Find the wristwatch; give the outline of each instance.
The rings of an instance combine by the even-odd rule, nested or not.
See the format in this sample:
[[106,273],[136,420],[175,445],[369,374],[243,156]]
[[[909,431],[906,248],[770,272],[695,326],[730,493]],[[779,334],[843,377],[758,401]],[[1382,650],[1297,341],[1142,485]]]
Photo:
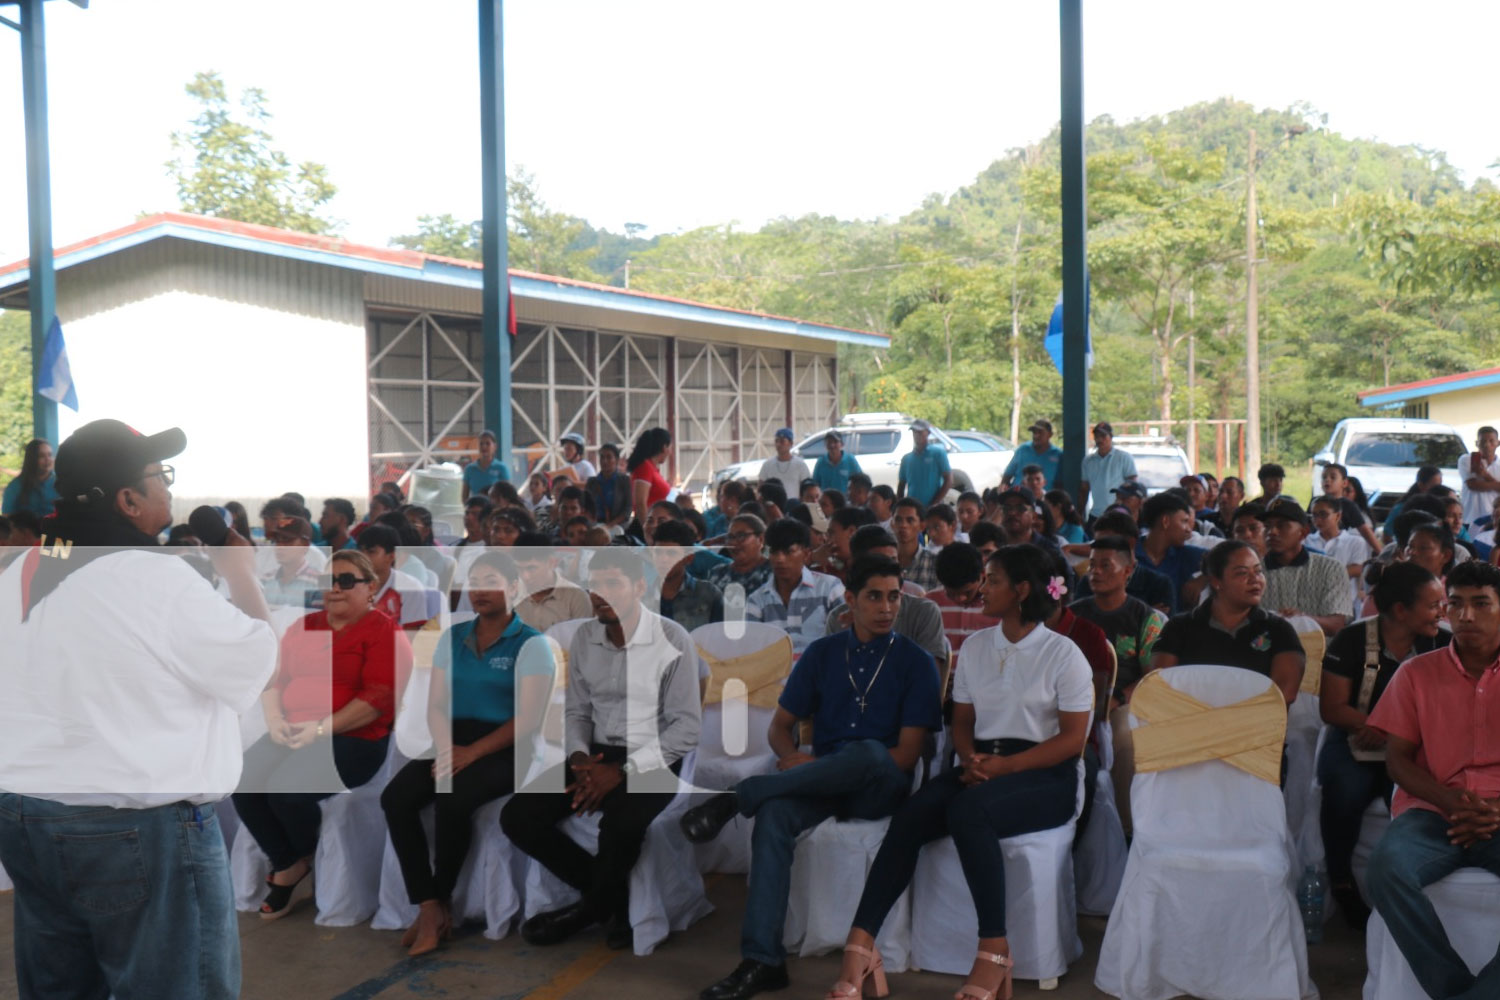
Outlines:
[[316,737],[320,739],[325,736],[325,729],[323,720],[320,720],[316,726],[315,733]]

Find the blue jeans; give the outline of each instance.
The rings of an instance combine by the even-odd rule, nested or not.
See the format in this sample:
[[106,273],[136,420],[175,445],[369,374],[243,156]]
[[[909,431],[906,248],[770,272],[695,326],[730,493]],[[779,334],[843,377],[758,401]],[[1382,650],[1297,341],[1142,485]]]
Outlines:
[[0,792],[0,862],[15,883],[14,942],[20,997],[53,1000],[133,1000],[145,997],[235,998],[240,992],[241,960],[226,850],[212,806],[170,805],[142,810],[68,805],[26,796]]
[[1475,977],[1452,947],[1432,903],[1420,890],[1462,868],[1475,867],[1500,875],[1500,837],[1462,847],[1451,845],[1446,831],[1450,824],[1443,816],[1425,809],[1412,808],[1396,817],[1371,856],[1366,885],[1371,899],[1422,987],[1435,1000],[1493,1000],[1500,995],[1500,941],[1495,955]]
[[1364,812],[1378,796],[1389,804],[1393,787],[1382,762],[1357,762],[1349,749],[1347,732],[1330,726],[1317,762],[1317,776],[1322,789],[1320,822],[1330,883],[1335,886],[1353,885],[1352,856],[1358,842]]
[[783,964],[786,958],[782,938],[790,888],[790,872],[797,835],[832,817],[843,819],[878,819],[891,815],[908,794],[913,776],[897,767],[887,748],[876,739],[849,743],[836,752],[785,771],[743,779],[736,788],[741,813],[756,820],[752,836],[752,858],[741,943],[742,957],[773,965]]

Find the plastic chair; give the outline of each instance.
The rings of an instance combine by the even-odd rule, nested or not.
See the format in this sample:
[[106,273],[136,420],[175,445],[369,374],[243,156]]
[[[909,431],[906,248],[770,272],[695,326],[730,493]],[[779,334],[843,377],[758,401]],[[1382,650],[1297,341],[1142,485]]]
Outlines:
[[1299,694],[1288,710],[1286,741],[1286,777],[1283,792],[1287,822],[1294,840],[1300,840],[1306,824],[1317,822],[1320,795],[1315,795],[1317,750],[1324,725],[1320,715],[1319,698],[1323,654],[1326,648],[1326,636],[1312,619],[1306,616],[1297,616],[1289,620],[1297,630],[1306,656],[1306,666]]
[[[1423,890],[1434,906],[1452,946],[1473,973],[1477,974],[1494,956],[1500,936],[1500,909],[1495,905],[1500,893],[1500,877],[1482,869],[1466,868],[1453,873]],[[1404,955],[1394,941],[1378,911],[1373,911],[1366,929],[1367,974],[1363,994],[1364,1000],[1407,1000],[1426,996]]]
[[[1208,1000],[1311,1000],[1319,995],[1308,977],[1306,945],[1294,893],[1293,847],[1278,786],[1215,759],[1165,770],[1136,773],[1131,791],[1135,834],[1119,895],[1110,917],[1094,981],[1099,990],[1126,1000],[1164,1000],[1186,994]],[[1268,677],[1240,668],[1188,664],[1151,673],[1140,684],[1166,684],[1212,707],[1224,707],[1261,695],[1274,687]],[[1149,725],[1132,714],[1132,728]]]
[[[766,739],[775,709],[749,706],[742,695],[704,706],[694,785],[713,792],[730,789],[744,778],[773,771],[776,759]],[[754,653],[779,644],[786,648],[782,682],[793,665],[793,649],[788,635],[775,625],[756,622],[724,622],[701,626],[690,634],[706,661],[711,656],[724,661]],[[694,846],[699,871],[741,874],[749,872],[753,820],[736,815],[712,842]],[[729,718],[726,732],[726,701]]]
[[[1074,882],[1073,849],[1077,818],[1083,807],[1084,765],[1077,761],[1078,787],[1073,817],[1063,826],[1000,840],[1005,867],[1008,940],[1015,963],[1013,978],[1037,980],[1043,990],[1054,989],[1069,965],[1084,953],[1077,930],[1076,889]],[[966,974],[972,966],[978,931],[977,916],[954,842],[946,837],[922,848],[913,882],[911,934],[911,965],[915,968],[958,975]]]

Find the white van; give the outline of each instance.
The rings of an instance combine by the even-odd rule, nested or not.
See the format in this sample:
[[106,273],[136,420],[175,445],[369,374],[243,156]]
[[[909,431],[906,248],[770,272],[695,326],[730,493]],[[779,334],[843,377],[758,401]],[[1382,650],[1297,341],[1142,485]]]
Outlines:
[[1455,427],[1437,421],[1399,418],[1350,418],[1337,424],[1325,449],[1314,456],[1314,492],[1318,490],[1322,467],[1331,464],[1342,464],[1348,469],[1348,476],[1359,479],[1376,520],[1380,522],[1415,480],[1417,471],[1421,466],[1435,466],[1441,470],[1444,485],[1457,491],[1461,489],[1457,466],[1458,459],[1470,449]]

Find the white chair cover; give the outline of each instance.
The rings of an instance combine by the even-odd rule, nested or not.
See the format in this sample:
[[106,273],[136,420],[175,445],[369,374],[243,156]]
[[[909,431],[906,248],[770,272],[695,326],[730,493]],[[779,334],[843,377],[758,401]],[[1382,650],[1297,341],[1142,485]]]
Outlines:
[[[840,821],[830,818],[800,835],[794,850],[783,942],[789,953],[806,957],[843,949],[867,875],[888,829],[889,819]],[[903,893],[886,918],[876,942],[887,971],[900,972],[909,968],[911,944],[911,889]]]
[[[1073,818],[1059,827],[1000,840],[1005,865],[1007,934],[1014,965],[1012,972],[1014,979],[1055,980],[1084,952],[1078,932],[1072,849],[1078,815],[1082,808],[1084,766],[1078,761],[1078,790]],[[978,933],[977,916],[953,840],[945,837],[922,848],[914,878],[911,930],[911,964],[915,968],[958,975],[966,974],[973,964]],[[1097,796],[1091,826],[1099,819]],[[1105,785],[1109,776],[1101,771]]]
[[2,866],[0,866],[0,892],[9,891],[13,888],[13,884],[9,877]]
[[1122,823],[1115,800],[1113,782],[1107,767],[1101,769],[1096,776],[1096,789],[1089,823],[1079,839],[1073,854],[1073,865],[1076,884],[1078,913],[1091,916],[1107,916],[1113,908],[1124,875],[1128,854]]
[[[484,921],[484,936],[495,941],[504,938],[521,913],[528,858],[512,844],[499,828],[499,813],[511,796],[504,796],[477,810],[473,818],[473,838],[469,855],[461,870],[452,901],[452,911],[456,923]],[[379,930],[399,930],[410,926],[417,917],[418,907],[409,902],[394,849],[387,835],[382,861],[378,907],[370,927]],[[429,844],[433,842],[433,811],[430,806],[421,813]]]
[[[1315,798],[1313,790],[1316,780],[1316,757],[1320,735],[1325,725],[1321,719],[1318,694],[1303,690],[1289,708],[1286,738],[1286,780],[1283,792],[1288,827],[1294,839],[1299,840],[1309,817],[1316,824],[1320,797]],[[1310,617],[1298,615],[1288,619],[1299,634],[1319,632],[1321,627]],[[1317,861],[1304,859],[1304,864]]]
[[[641,855],[631,875],[629,886],[630,921],[634,934],[634,953],[639,956],[649,955],[671,932],[682,931],[712,911],[690,844],[678,829],[679,818],[692,802],[689,790],[695,771],[695,750],[683,759],[680,788],[674,799],[648,828]],[[579,898],[578,892],[531,859],[525,877],[525,917],[565,906]],[[557,827],[560,833],[571,837],[589,851],[597,850],[598,817],[573,816]]]
[[[704,705],[695,781],[698,788],[715,792],[732,788],[742,779],[774,770],[776,757],[766,740],[774,710],[745,706],[744,751],[732,754],[725,748],[723,704]],[[721,659],[750,654],[785,640],[787,634],[775,625],[757,622],[726,622],[703,625],[693,631],[691,637],[700,649]],[[694,846],[699,871],[742,874],[749,872],[752,820],[736,815],[712,842]]]
[[[386,826],[378,798],[388,782],[406,761],[392,743],[383,767],[370,781],[346,793],[335,794],[321,802],[322,820],[313,866],[317,908],[316,923],[322,926],[350,926],[368,921],[377,910],[381,875],[381,862]],[[244,912],[256,912],[266,896],[265,881],[270,871],[269,861],[247,830],[241,827],[230,850],[230,865],[236,908]]]
[[[1477,973],[1494,957],[1500,937],[1500,908],[1495,903],[1500,897],[1500,877],[1482,869],[1464,868],[1422,890],[1433,903],[1451,944],[1473,973]],[[1366,931],[1367,973],[1362,1000],[1422,1000],[1426,995],[1413,974],[1409,964],[1390,934],[1379,912],[1371,913]]]
[[[1306,946],[1294,892],[1294,849],[1287,829],[1284,803],[1278,787],[1217,760],[1135,775],[1132,790],[1134,837],[1121,889],[1111,914],[1095,976],[1098,989],[1126,1000],[1164,1000],[1186,994],[1206,1000],[1314,1000],[1319,994],[1309,979]],[[1162,678],[1174,688],[1214,707],[1233,704],[1263,693],[1272,685],[1268,677],[1239,668],[1188,664],[1166,669]],[[1146,724],[1131,715],[1133,729]]]

